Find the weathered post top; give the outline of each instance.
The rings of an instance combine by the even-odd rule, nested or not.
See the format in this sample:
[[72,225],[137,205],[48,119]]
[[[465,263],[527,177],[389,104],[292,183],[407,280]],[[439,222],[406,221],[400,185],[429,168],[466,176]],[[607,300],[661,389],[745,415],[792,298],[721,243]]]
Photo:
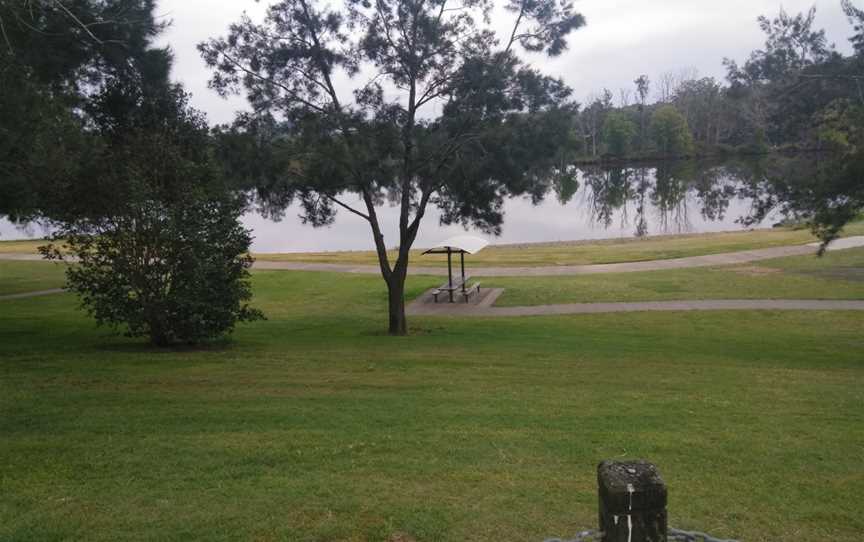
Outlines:
[[655,465],[643,460],[633,461],[603,461],[598,467],[598,478],[600,529],[603,533],[603,542],[665,542],[667,538],[667,516],[666,512],[667,496],[666,486]]

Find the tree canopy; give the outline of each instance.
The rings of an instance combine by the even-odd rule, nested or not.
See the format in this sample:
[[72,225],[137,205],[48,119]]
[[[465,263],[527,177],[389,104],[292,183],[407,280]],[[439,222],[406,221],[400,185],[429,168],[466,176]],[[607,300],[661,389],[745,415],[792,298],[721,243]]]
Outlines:
[[71,177],[85,160],[91,143],[87,141],[87,101],[111,80],[134,79],[140,84],[163,86],[168,84],[171,56],[167,49],[153,47],[153,40],[165,26],[154,17],[155,0],[76,0],[72,1],[35,0],[27,2],[0,2],[0,115],[3,119],[0,129],[0,214],[23,220],[52,214],[56,209],[49,208],[46,194],[57,180]]
[[637,131],[635,124],[625,115],[619,112],[613,112],[608,115],[604,121],[603,130],[604,140],[606,141],[607,153],[618,156],[622,156],[627,154],[631,148],[632,140]]
[[665,106],[656,110],[652,116],[650,126],[651,136],[659,152],[665,156],[686,156],[692,149],[692,138],[685,117],[672,106]]

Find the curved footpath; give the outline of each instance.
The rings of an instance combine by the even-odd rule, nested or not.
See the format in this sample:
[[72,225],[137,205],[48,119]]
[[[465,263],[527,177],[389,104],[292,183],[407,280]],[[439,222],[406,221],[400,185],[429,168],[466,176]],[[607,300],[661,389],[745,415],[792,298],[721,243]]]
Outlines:
[[9,300],[22,299],[34,297],[38,297],[62,293],[66,290],[60,289],[51,289],[47,290],[43,290],[13,294],[0,295],[0,300]]
[[[488,289],[476,304],[431,303],[431,289],[406,307],[410,315],[426,315],[478,317],[501,317],[657,311],[727,311],[731,310],[864,311],[864,300],[797,300],[791,299],[703,300],[605,303],[580,303],[511,307],[493,307],[494,303],[502,293],[503,289]],[[497,267],[473,268],[474,276],[551,276],[631,272],[730,265],[788,256],[814,254],[818,249],[818,243],[805,245],[769,248],[731,253],[652,261],[610,264],[544,267]],[[259,269],[272,269],[379,274],[378,266],[352,266],[348,265],[257,261],[255,267]],[[839,250],[864,246],[864,235],[836,240],[828,250]],[[49,295],[63,292],[62,288],[0,296],[0,301]],[[0,253],[0,260],[40,260],[39,255]],[[442,275],[444,269],[425,267],[413,267],[414,274]]]
[[[471,267],[471,276],[476,277],[535,276],[558,276],[633,272],[732,265],[782,257],[815,254],[819,246],[818,242],[805,245],[776,247],[728,253],[648,261],[606,264],[521,267]],[[359,274],[380,274],[380,268],[376,265],[357,265],[255,260],[254,269],[309,271],[336,272]],[[855,236],[836,240],[829,246],[828,251],[864,247],[864,236]],[[446,268],[440,267],[412,266],[409,271],[415,275],[446,276]],[[41,256],[36,254],[0,253],[0,260],[12,260],[27,261],[42,260]]]

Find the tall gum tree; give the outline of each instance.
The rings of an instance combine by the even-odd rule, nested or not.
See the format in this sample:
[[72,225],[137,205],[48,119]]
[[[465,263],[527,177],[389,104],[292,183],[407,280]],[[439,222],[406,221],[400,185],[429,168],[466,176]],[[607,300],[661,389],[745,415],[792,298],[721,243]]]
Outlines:
[[[245,16],[230,28],[227,35],[198,45],[204,61],[214,70],[211,86],[223,95],[244,91],[255,113],[241,117],[223,137],[224,150],[241,151],[232,160],[236,174],[251,179],[266,203],[278,207],[300,200],[306,221],[316,226],[332,223],[337,208],[348,211],[368,222],[389,296],[389,332],[395,336],[407,333],[404,293],[410,251],[429,204],[439,207],[443,222],[469,224],[493,234],[501,230],[503,198],[523,193],[539,199],[555,176],[573,175],[563,164],[575,104],[569,101],[570,89],[560,80],[545,76],[524,63],[517,50],[556,56],[566,50],[566,36],[586,23],[567,0],[510,0],[505,6],[513,25],[503,33],[496,33],[490,20],[494,5],[487,0],[349,0],[340,7],[312,0],[282,0],[269,7],[262,23]],[[398,249],[395,258],[389,255],[377,208],[386,203],[399,206]]]

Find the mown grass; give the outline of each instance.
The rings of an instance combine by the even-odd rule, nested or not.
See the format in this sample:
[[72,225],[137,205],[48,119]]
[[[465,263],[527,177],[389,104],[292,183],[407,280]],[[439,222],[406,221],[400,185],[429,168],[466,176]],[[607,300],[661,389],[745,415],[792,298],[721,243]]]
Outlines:
[[0,295],[4,295],[36,291],[62,287],[64,280],[64,272],[65,268],[62,264],[40,261],[1,261],[0,266]]
[[[0,324],[0,540],[120,539],[393,540],[398,532],[407,540],[539,540],[551,536],[567,536],[596,523],[595,465],[604,458],[645,457],[657,463],[670,487],[670,520],[673,525],[751,541],[802,540],[858,540],[864,527],[857,496],[864,481],[860,460],[864,439],[864,324],[859,313],[734,312],[724,313],[654,313],[482,320],[416,319],[411,337],[384,336],[384,294],[379,277],[259,271],[254,277],[257,302],[270,320],[240,327],[232,341],[197,350],[161,351],[108,335],[76,311],[72,295],[1,302]],[[412,277],[408,288],[412,296],[437,283],[436,278]]]
[[864,249],[858,248],[826,253],[821,259],[814,256],[796,256],[732,266],[625,273],[551,277],[512,278],[498,277],[484,280],[484,286],[505,288],[505,292],[495,303],[500,306],[514,306],[592,302],[683,300],[692,299],[864,299]]
[[31,240],[0,240],[0,253],[33,254],[38,254],[38,247],[39,247],[48,243],[48,241],[41,239],[35,239]]
[[[551,266],[630,262],[685,257],[809,243],[817,240],[805,229],[776,228],[771,229],[731,232],[649,237],[644,239],[629,238],[592,241],[582,241],[490,246],[479,253],[468,257],[471,267],[502,266]],[[288,261],[377,265],[376,255],[369,251],[304,253],[290,254],[257,254],[256,258],[267,261]],[[422,250],[414,250],[411,254],[411,262],[415,265],[438,267],[446,266],[446,258],[439,255],[422,256]],[[844,236],[864,235],[864,222],[856,222],[846,227]]]
[[[808,243],[817,240],[805,229],[776,228],[747,231],[680,235],[655,236],[642,239],[618,239],[492,246],[468,258],[470,266],[547,266],[629,262],[703,255]],[[378,265],[377,256],[371,251],[271,254],[256,254],[255,258],[265,261],[288,261],[361,265]],[[23,253],[36,253],[36,248],[45,241],[0,241],[0,252]],[[411,252],[411,262],[415,265],[438,267],[446,267],[446,259],[440,255],[422,256],[422,249]],[[864,220],[847,225],[843,235],[864,235]],[[395,252],[391,252],[391,258],[395,258]]]

